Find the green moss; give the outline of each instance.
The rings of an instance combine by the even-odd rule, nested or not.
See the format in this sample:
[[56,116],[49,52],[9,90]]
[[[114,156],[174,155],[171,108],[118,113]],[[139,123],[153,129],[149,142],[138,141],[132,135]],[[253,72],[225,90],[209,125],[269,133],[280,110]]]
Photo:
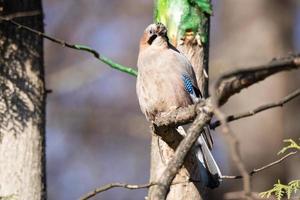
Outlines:
[[210,0],[190,0],[191,5],[192,4],[196,4],[197,5],[199,9],[201,9],[202,12],[210,15],[212,14],[212,6],[210,2]]
[[212,6],[209,0],[156,0],[154,19],[155,22],[160,22],[166,25],[168,29],[168,34],[172,41],[176,41],[184,36],[188,32],[192,32],[196,35],[200,36],[201,42],[207,42],[207,33],[206,29],[207,23],[207,18],[212,12]]

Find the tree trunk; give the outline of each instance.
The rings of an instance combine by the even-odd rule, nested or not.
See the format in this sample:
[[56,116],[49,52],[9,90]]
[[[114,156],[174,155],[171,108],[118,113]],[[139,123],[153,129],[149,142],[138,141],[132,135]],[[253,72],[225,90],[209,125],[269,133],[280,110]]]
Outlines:
[[[29,200],[46,199],[45,155],[45,97],[44,80],[43,57],[43,42],[42,37],[33,34],[21,29],[14,25],[8,22],[1,21],[0,24],[0,115],[0,199],[7,198],[25,200]],[[43,31],[43,18],[41,1],[37,0],[6,0],[0,1],[1,13],[2,16],[15,16],[14,20],[21,24],[25,25],[38,30]],[[28,11],[39,11],[40,13],[33,16],[17,16],[12,14],[19,13],[20,15]]]
[[[168,36],[172,44],[176,47],[189,59],[192,64],[196,74],[197,82],[203,96],[207,97],[208,93],[208,79],[204,77],[203,69],[208,70],[208,40],[209,18],[208,14],[210,7],[210,0],[191,1],[173,0],[169,1],[163,0],[156,0],[155,11],[155,21],[161,22],[167,26],[168,30]],[[171,200],[180,200],[193,199],[198,200],[204,198],[205,188],[201,182],[188,182],[188,180],[200,180],[200,169],[198,165],[198,160],[196,156],[196,150],[192,149],[186,159],[183,167],[179,171],[172,183],[185,182],[183,183],[171,185],[170,190],[166,199]],[[160,178],[169,160],[173,157],[176,146],[168,144],[160,137],[153,133],[152,133],[151,156],[151,161],[150,182],[156,182]],[[153,190],[150,188],[148,197],[149,195],[150,198]],[[206,9],[201,9],[203,4],[207,5]],[[199,4],[195,2],[200,2]]]

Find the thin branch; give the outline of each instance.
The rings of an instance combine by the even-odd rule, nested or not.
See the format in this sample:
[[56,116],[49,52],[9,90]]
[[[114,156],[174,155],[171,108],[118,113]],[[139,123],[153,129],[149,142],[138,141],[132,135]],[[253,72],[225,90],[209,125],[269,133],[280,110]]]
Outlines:
[[[149,182],[151,183],[141,184],[141,185],[122,183],[111,183],[100,187],[95,189],[94,190],[89,192],[79,199],[82,200],[87,200],[97,195],[98,194],[114,188],[123,188],[131,190],[142,189],[148,188],[155,185],[159,185],[159,183]],[[188,180],[186,181],[180,181],[172,183],[172,185],[183,184],[189,183],[192,182],[198,182],[196,181]]]
[[216,107],[214,111],[215,115],[218,117],[222,124],[222,131],[225,135],[227,139],[228,144],[230,148],[230,152],[232,159],[237,167],[240,173],[243,178],[243,187],[245,195],[248,199],[251,199],[251,189],[250,176],[247,171],[244,163],[241,157],[240,152],[239,146],[239,142],[236,136],[231,129],[226,121],[226,117],[225,117],[224,113],[221,112],[219,108]]
[[290,153],[284,156],[280,159],[269,164],[257,169],[255,169],[249,174],[252,175],[256,173],[266,169],[275,165],[281,162],[287,158],[291,156],[296,154],[298,152],[290,152]]
[[[286,96],[280,100],[279,101],[261,105],[258,107],[250,111],[245,112],[228,116],[226,117],[226,121],[229,122],[252,116],[263,111],[265,111],[269,109],[277,107],[281,107],[285,104],[299,96],[300,96],[300,89],[298,89]],[[219,120],[210,124],[210,128],[213,129],[214,129],[219,126],[220,126],[221,122]]]
[[6,21],[11,20],[16,18],[27,17],[36,16],[42,14],[39,10],[33,10],[35,11],[30,11],[18,12],[2,16],[1,17],[1,21],[3,17],[4,18],[5,18]]
[[136,76],[137,76],[137,71],[134,69],[130,67],[124,66],[115,62],[108,58],[100,54],[95,50],[90,47],[84,45],[72,44],[66,42],[62,40],[52,37],[41,32],[33,29],[27,26],[21,24],[13,20],[13,19],[2,16],[0,16],[0,20],[2,20],[12,24],[16,26],[17,28],[26,30],[38,35],[62,46],[81,51],[84,51],[89,53],[102,62],[113,68],[131,75]]
[[300,68],[300,55],[292,56],[286,58],[282,58],[274,60],[268,64],[263,65],[259,66],[242,69],[235,70],[231,72],[226,73],[219,77],[215,84],[216,93],[217,97],[217,105],[223,105],[229,98],[235,94],[240,92],[241,90],[261,81],[270,76],[279,72]]
[[149,183],[140,185],[136,185],[121,183],[112,183],[103,186],[92,191],[87,193],[87,194],[80,198],[80,200],[86,200],[91,198],[97,195],[98,194],[113,188],[124,188],[132,190],[138,189],[142,189],[151,187],[152,186],[156,184],[154,183]]
[[[290,152],[290,153],[286,155],[275,161],[265,165],[257,169],[253,169],[250,173],[247,173],[251,176],[257,173],[267,169],[276,165],[280,163],[289,157],[294,155],[298,152]],[[229,176],[226,175],[222,176],[222,179],[240,179],[243,177],[239,175],[240,176]]]

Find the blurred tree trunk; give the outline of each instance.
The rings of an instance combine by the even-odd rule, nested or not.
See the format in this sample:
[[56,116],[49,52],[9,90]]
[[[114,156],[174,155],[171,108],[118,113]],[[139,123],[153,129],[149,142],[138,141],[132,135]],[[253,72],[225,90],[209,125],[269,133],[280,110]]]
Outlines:
[[[295,141],[300,138],[300,123],[299,125],[300,114],[299,109],[300,111],[300,98],[297,98],[290,103],[285,107],[283,111],[284,131],[284,139],[291,138],[295,140]],[[289,159],[285,164],[285,171],[287,171],[286,177],[287,181],[293,180],[300,177],[300,159]],[[299,70],[292,73],[290,74],[285,82],[285,90],[288,92],[295,90],[295,88],[299,88],[300,86],[300,72]],[[294,12],[297,9],[298,14],[299,16],[300,11],[300,7],[299,0],[296,5],[295,1],[293,5],[290,1],[290,8],[291,6]],[[294,26],[299,28],[299,20],[297,20],[295,15],[293,27]],[[300,34],[296,35],[294,29],[294,39],[298,38],[299,40]],[[294,49],[295,54],[300,52],[298,50],[298,52]],[[293,12],[289,12],[293,14],[297,15]]]
[[[43,42],[42,37],[33,34],[25,30],[22,30],[7,22],[1,21],[0,24],[0,124],[0,199],[6,198],[25,200],[38,200],[46,198],[45,154],[45,97],[44,80],[43,57]],[[40,13],[33,16],[19,17],[13,19],[22,24],[37,30],[43,31],[43,23],[42,6],[40,0],[1,0],[0,4],[2,16],[12,16],[16,13],[23,13],[27,11],[39,11]]]
[[[279,0],[245,0],[241,1],[227,0],[227,1],[217,1],[214,12],[215,16],[212,18],[211,63],[211,74],[215,77],[224,71],[233,70],[233,67],[248,67],[268,62],[273,58],[286,55],[293,50],[292,39],[294,24],[295,5],[292,0],[283,1]],[[262,165],[269,161],[278,159],[277,152],[282,146],[282,139],[286,137],[286,128],[283,123],[283,112],[286,108],[285,105],[283,109],[276,109],[260,114],[248,119],[241,120],[231,125],[237,134],[241,142],[242,155],[246,163],[248,170]],[[232,98],[224,108],[227,113],[236,113],[249,110],[261,104],[278,100],[292,90],[286,90],[286,84],[289,77],[285,74],[281,74],[267,79],[263,82],[242,92],[242,94]],[[281,164],[259,175],[253,177],[253,187],[255,191],[262,191],[262,189],[270,187],[280,178],[286,177],[286,171],[283,170],[284,164]],[[226,190],[231,190],[229,183],[222,186]],[[231,165],[231,160],[229,159],[227,165]],[[295,116],[295,112],[290,112],[291,115]],[[236,174],[236,170],[230,172]],[[226,157],[226,154],[219,156]],[[221,194],[217,194],[218,199]]]
[[[208,91],[208,80],[203,73],[203,67],[206,71],[208,68],[208,43],[209,15],[211,12],[210,0],[195,0],[191,1],[183,0],[155,0],[155,12],[154,21],[163,23],[168,29],[168,36],[172,44],[176,47],[189,59],[193,66],[196,76],[199,88],[206,98],[207,97]],[[172,182],[186,182],[186,183],[170,185],[171,187],[167,197],[168,200],[182,200],[193,199],[198,200],[204,198],[205,188],[201,182],[187,182],[187,180],[200,180],[200,169],[196,155],[196,149],[192,149],[186,159],[183,167],[180,170]],[[172,145],[168,144],[161,138],[154,133],[152,134],[151,155],[151,161],[150,182],[156,182],[160,178],[167,164],[173,155],[178,143],[175,138],[173,138]],[[152,189],[150,189],[148,197],[151,197]]]

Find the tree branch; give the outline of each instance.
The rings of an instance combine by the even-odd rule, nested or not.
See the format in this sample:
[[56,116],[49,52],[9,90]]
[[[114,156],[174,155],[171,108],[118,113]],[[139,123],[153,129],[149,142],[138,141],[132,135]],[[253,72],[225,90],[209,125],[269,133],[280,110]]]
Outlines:
[[227,122],[225,115],[220,111],[219,106],[225,104],[230,97],[235,94],[239,92],[243,89],[248,87],[264,79],[269,76],[282,71],[286,70],[297,69],[300,65],[300,58],[296,56],[291,56],[291,57],[273,61],[267,65],[263,65],[258,67],[235,70],[232,72],[224,74],[217,80],[212,89],[212,103],[215,108],[214,113],[219,119],[222,125],[222,131],[225,135],[230,148],[230,153],[234,162],[243,178],[243,187],[244,193],[247,199],[252,199],[251,194],[251,189],[250,176],[248,173],[240,155],[239,142],[236,136],[230,128]]
[[[154,124],[158,125],[169,126],[169,125],[173,126],[177,123],[187,123],[196,117],[196,118],[187,133],[187,135],[181,142],[176,150],[175,154],[169,163],[163,174],[159,180],[160,185],[156,187],[153,193],[155,195],[150,199],[163,199],[166,197],[168,189],[177,172],[182,165],[187,154],[201,133],[201,130],[205,124],[210,121],[212,113],[214,112],[223,124],[223,131],[227,137],[230,144],[232,157],[240,172],[243,178],[244,190],[245,194],[249,199],[251,196],[250,177],[240,156],[238,140],[231,130],[227,123],[225,115],[218,109],[218,105],[223,105],[227,101],[229,97],[239,92],[243,89],[272,75],[279,72],[298,68],[300,65],[300,57],[291,57],[274,61],[267,65],[264,65],[248,69],[236,70],[230,73],[221,76],[214,86],[212,94],[213,96],[205,101],[206,105],[200,109],[196,106],[191,106],[187,108],[183,108],[170,112],[159,117],[155,120]],[[204,117],[200,120],[200,116]],[[204,110],[207,112],[200,112]]]
[[247,171],[244,163],[241,157],[240,152],[239,146],[239,142],[236,136],[231,129],[226,121],[226,117],[225,117],[224,113],[221,112],[219,108],[215,107],[214,114],[218,117],[222,124],[222,131],[225,135],[227,140],[228,145],[230,148],[230,152],[232,159],[237,167],[240,173],[243,178],[243,187],[245,195],[248,199],[251,199],[251,191],[250,176]]
[[[230,122],[244,118],[249,117],[266,110],[277,107],[281,107],[285,104],[299,96],[300,96],[300,89],[298,89],[286,96],[280,100],[279,101],[261,105],[254,109],[250,111],[240,113],[232,115],[227,116],[226,119],[227,122]],[[218,128],[216,127],[220,126],[221,122],[219,120],[210,124],[210,128],[213,129]]]
[[100,54],[95,50],[90,47],[83,45],[75,44],[71,44],[56,38],[52,37],[41,32],[33,29],[27,26],[25,26],[15,21],[10,17],[0,16],[0,21],[5,21],[12,24],[16,26],[17,28],[26,30],[38,35],[62,46],[81,51],[84,51],[89,53],[102,62],[113,68],[122,72],[124,72],[133,76],[137,76],[137,71],[134,69],[130,67],[124,66],[115,62],[108,58]]
[[[216,82],[214,87],[215,89],[211,93],[218,102],[220,106],[226,103],[229,98],[243,89],[248,87],[270,76],[280,72],[300,68],[300,56],[294,56],[292,57],[284,58],[280,58],[275,60],[268,64],[263,65],[244,69],[238,69],[220,76]],[[193,105],[183,108],[179,108],[168,113],[165,113],[155,119],[154,124],[159,127],[162,126],[172,126],[185,124],[189,123],[194,120],[197,115],[200,111],[199,108],[201,108],[204,102],[200,102],[200,105]],[[298,96],[298,90],[286,97],[282,100],[284,104],[288,102]],[[212,128],[214,128],[220,125],[219,122],[215,122],[216,124],[213,123]],[[254,110],[263,109],[257,112],[257,113],[265,110],[270,108],[258,108]],[[205,101],[211,101],[211,98],[209,98]],[[244,115],[247,117],[245,113],[237,115]],[[234,119],[227,122],[234,121]],[[262,107],[267,105],[263,105]]]
[[270,76],[279,72],[300,68],[300,56],[298,55],[287,57],[274,60],[268,64],[263,65],[255,67],[248,68],[235,70],[231,72],[221,75],[218,79],[215,84],[216,93],[217,97],[216,99],[218,100],[217,105],[221,105],[225,104],[228,99],[235,94],[240,92],[241,90],[261,81]]
[[179,169],[180,169],[184,162],[184,160],[187,154],[194,144],[200,135],[204,125],[208,123],[210,120],[212,116],[212,107],[208,104],[207,104],[202,108],[205,108],[205,112],[201,112],[196,118],[192,124],[189,128],[187,132],[187,136],[181,141],[176,150],[174,156],[169,162],[158,182],[160,184],[158,185],[152,186],[155,187],[152,194],[153,196],[150,197],[151,200],[158,200],[165,199],[167,195],[168,191],[173,180]]
[[[79,199],[82,200],[86,200],[91,198],[97,195],[98,194],[114,188],[124,188],[132,190],[139,189],[143,189],[148,188],[152,186],[157,185],[157,183],[150,183],[138,185],[122,183],[112,183],[105,185],[95,189],[94,190],[89,192]],[[267,169],[280,163],[289,157],[296,154],[298,152],[290,152],[290,153],[275,161],[257,169],[253,169],[249,174],[251,176],[257,173]],[[240,179],[243,177],[241,176],[222,176],[222,179]],[[189,180],[191,181],[182,182],[178,182],[172,183],[172,185],[179,184],[181,184],[191,182],[199,182],[195,180]]]
[[87,194],[80,198],[80,200],[86,200],[91,198],[97,195],[98,194],[113,188],[124,188],[132,190],[139,189],[149,188],[151,186],[156,184],[154,183],[150,183],[139,185],[135,185],[123,183],[111,183],[95,189],[92,191],[87,193]]
[[[113,183],[107,184],[98,188],[94,189],[94,190],[89,192],[79,199],[82,200],[87,200],[101,193],[114,188],[123,188],[131,190],[142,189],[148,188],[155,185],[158,185],[158,183],[157,183],[149,182],[151,183],[141,184],[141,185],[122,183]],[[172,183],[172,185],[183,184],[189,183],[195,181],[189,180],[185,181],[180,181]],[[196,180],[195,182],[197,182]]]
[[27,17],[36,16],[42,14],[39,10],[33,10],[35,11],[30,11],[18,12],[2,16],[1,17],[6,19],[7,20],[11,20],[17,18],[23,17]]
[[[257,169],[253,169],[251,172],[247,173],[251,176],[257,173],[267,169],[276,165],[280,163],[289,157],[294,155],[298,152],[290,152],[290,153],[286,155],[275,161],[265,165]],[[239,175],[240,176],[229,176],[225,175],[227,176],[222,176],[222,179],[240,179],[243,177]]]

